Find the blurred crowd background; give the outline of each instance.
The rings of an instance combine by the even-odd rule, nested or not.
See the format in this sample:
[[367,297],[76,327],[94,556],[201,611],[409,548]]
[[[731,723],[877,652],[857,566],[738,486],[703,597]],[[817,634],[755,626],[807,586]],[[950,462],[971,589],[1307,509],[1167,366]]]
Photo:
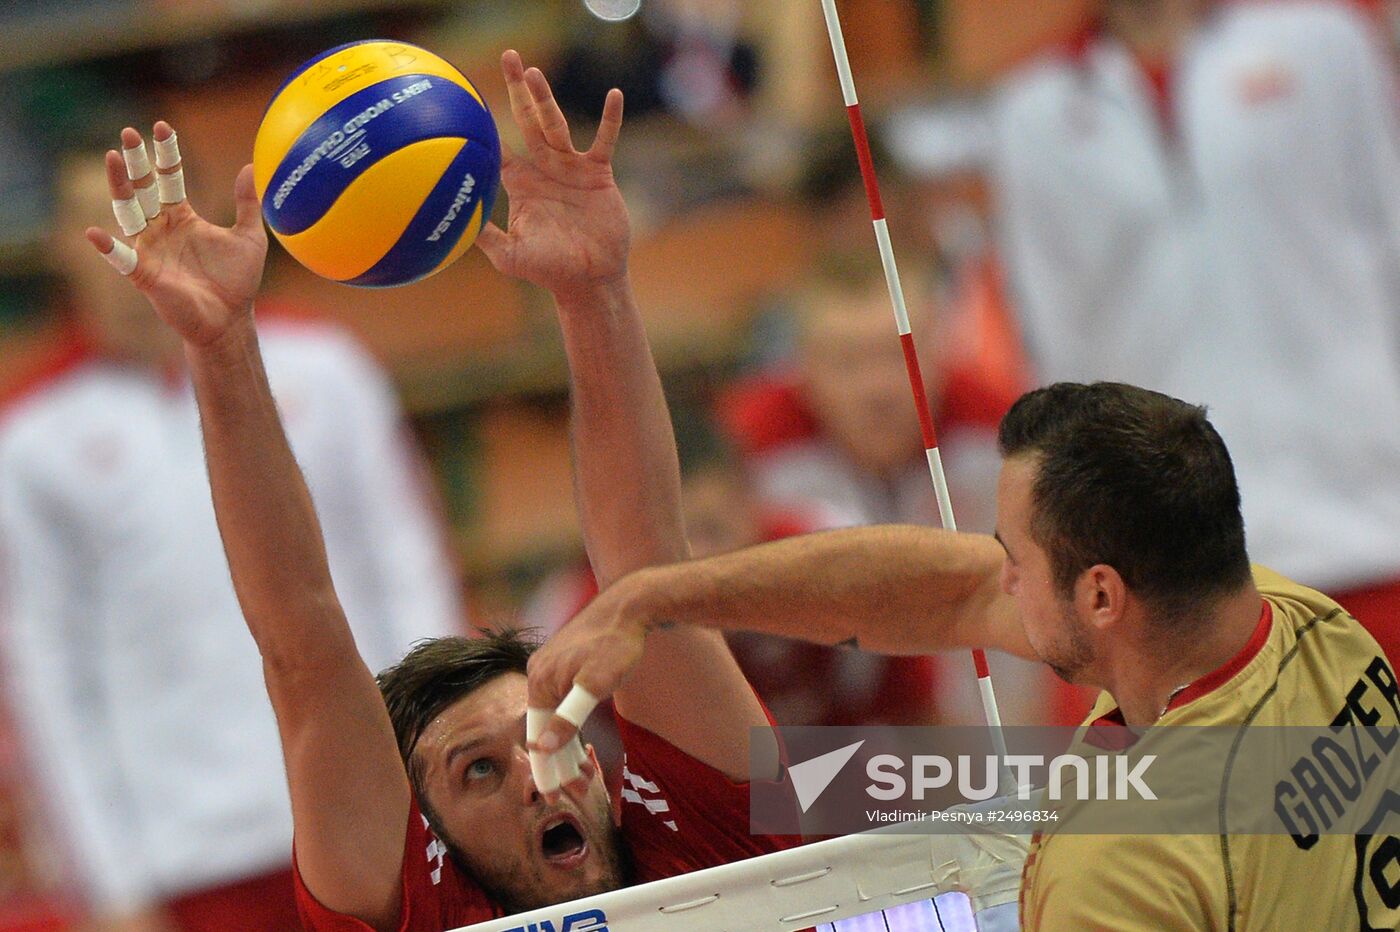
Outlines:
[[[156,399],[183,391],[157,336],[113,338],[122,311],[96,312],[120,286],[97,259],[69,248],[86,222],[100,222],[107,200],[74,158],[96,163],[123,125],[167,118],[180,130],[193,204],[210,219],[231,220],[231,179],[249,156],[262,109],[289,71],[320,50],[362,37],[394,37],[425,46],[459,65],[493,108],[506,144],[516,144],[497,61],[509,46],[548,74],[581,142],[588,140],[608,87],[627,92],[627,120],[615,167],[635,225],[632,273],[676,418],[692,550],[700,556],[800,532],[862,523],[939,520],[818,0],[647,0],[628,22],[603,23],[576,0],[6,0],[0,25],[0,424],[97,357],[155,372]],[[288,361],[292,422],[333,408],[374,409],[373,423],[322,424],[323,434],[397,435],[366,446],[364,475],[347,484],[347,500],[390,488],[382,514],[344,519],[366,553],[345,555],[336,579],[368,604],[411,579],[449,588],[424,604],[383,596],[384,656],[406,640],[452,628],[561,625],[595,593],[581,549],[569,478],[565,361],[545,294],[497,275],[477,252],[430,280],[390,291],[353,290],[318,280],[272,247],[263,311],[322,365],[359,374],[340,399],[318,400],[314,364]],[[1103,268],[1077,272],[1074,237],[1050,234],[1035,253],[1035,222],[1010,216],[1004,173],[1017,157],[1056,161],[1035,139],[1009,155],[999,137],[997,101],[1041,59],[1083,56],[1105,29],[1105,6],[1138,7],[1125,0],[841,0],[841,12],[961,529],[993,530],[997,420],[1018,394],[1042,378],[1101,374],[1059,365],[1057,340],[1028,333],[1031,322],[1090,352],[1114,330],[1080,321],[1031,321],[1021,297],[1034,274],[1109,277],[1136,263],[1131,244],[1163,231],[1119,218],[1102,238]],[[182,624],[179,649],[146,643],[151,656],[111,673],[117,648],[74,628],[1,640],[7,704],[0,733],[0,930],[115,927],[103,915],[136,916],[123,929],[199,928],[147,906],[184,897],[178,863],[119,884],[93,874],[109,861],[86,851],[85,807],[114,834],[142,832],[109,823],[140,769],[112,758],[97,801],[82,802],[83,781],[52,776],[88,765],[61,757],[63,743],[87,743],[89,757],[103,761],[102,742],[121,726],[102,715],[143,715],[138,698],[122,713],[105,709],[114,676],[189,677],[203,622],[131,588],[127,647],[142,645],[143,614],[172,613],[148,637]],[[780,723],[977,724],[981,718],[968,656],[892,659],[740,636],[733,646]],[[1037,666],[993,657],[1004,721],[1019,724],[1076,722],[1088,703]],[[304,463],[323,511],[344,506],[334,476],[360,454],[330,446]],[[1388,3],[1336,0],[1388,56],[1395,21]],[[1244,90],[1264,104],[1312,83],[1287,57]],[[142,536],[83,539],[84,516],[47,515],[74,550],[57,549],[56,565],[90,547],[128,548]],[[1356,589],[1400,580],[1400,549],[1353,573],[1303,581]],[[62,717],[33,715],[24,698],[65,679],[83,681]],[[145,534],[190,551],[199,532],[152,509]],[[1400,353],[1400,290],[1378,296],[1390,322],[1365,337]],[[1145,326],[1127,338],[1145,358],[1169,354],[1172,328]],[[1172,96],[1158,88],[1163,152],[1176,152]],[[115,453],[101,446],[83,454],[97,484]],[[1400,185],[1383,163],[1368,212]],[[1013,97],[1014,107],[1060,107],[1052,91]],[[3,536],[0,547],[24,567],[33,543]],[[1062,116],[1091,135],[1096,115],[1088,107]],[[1087,214],[1112,208],[1088,191],[1073,205]],[[225,702],[266,708],[257,685]],[[1128,179],[1158,170],[1129,161],[1111,169]],[[248,637],[234,620],[208,643]],[[242,727],[194,712],[207,731]],[[1008,270],[1008,249],[1041,271]],[[1393,153],[1392,124],[1369,127]],[[238,880],[231,867],[191,886]],[[1191,0],[1143,0],[1145,5],[1193,7]],[[134,738],[108,756],[140,754]],[[196,837],[190,848],[218,848],[215,837]],[[71,584],[90,591],[100,568]]]

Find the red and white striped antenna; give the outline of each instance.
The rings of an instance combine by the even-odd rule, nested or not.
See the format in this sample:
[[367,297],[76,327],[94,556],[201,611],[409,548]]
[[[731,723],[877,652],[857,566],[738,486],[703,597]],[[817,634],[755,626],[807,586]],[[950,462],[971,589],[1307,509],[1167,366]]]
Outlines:
[[[868,139],[855,88],[835,0],[822,0],[827,29],[871,213],[877,243],[918,414],[923,441],[943,528],[956,532],[956,525],[937,442],[936,432],[928,401],[876,177]],[[972,653],[985,720],[990,730],[995,751],[1004,762],[1007,753],[999,712],[984,650],[974,649]]]

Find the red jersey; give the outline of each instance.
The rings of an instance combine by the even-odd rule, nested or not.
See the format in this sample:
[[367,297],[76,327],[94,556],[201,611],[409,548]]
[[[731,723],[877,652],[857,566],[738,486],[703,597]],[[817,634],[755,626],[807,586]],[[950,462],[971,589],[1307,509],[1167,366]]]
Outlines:
[[[734,782],[715,769],[687,755],[658,736],[617,716],[616,720],[624,748],[624,767],[620,799],[614,799],[621,817],[621,833],[634,867],[633,883],[649,882],[788,848],[800,843],[794,838],[749,834],[749,785]],[[440,932],[500,917],[506,914],[472,878],[457,868],[426,822],[415,798],[410,813],[402,866],[403,889],[399,932]],[[333,912],[317,902],[296,873],[296,893],[304,928],[313,932],[369,932],[370,927],[357,919]]]

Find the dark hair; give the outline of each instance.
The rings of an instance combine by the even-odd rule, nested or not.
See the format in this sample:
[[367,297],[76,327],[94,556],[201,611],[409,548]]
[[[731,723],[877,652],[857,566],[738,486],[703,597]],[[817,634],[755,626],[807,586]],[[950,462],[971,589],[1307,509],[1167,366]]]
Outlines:
[[1059,383],[1027,393],[1015,403],[1000,424],[999,445],[1003,457],[1029,455],[1038,458],[1032,493],[1031,535],[1047,551],[1057,587],[1067,595],[1082,571],[1099,562],[1114,567],[1132,589],[1153,602],[1164,622],[1184,620],[1205,603],[1246,582],[1250,574],[1238,486],[1226,445],[1206,417],[1206,410],[1160,393],[1120,383],[1099,382],[1092,384]]
[[479,637],[445,637],[420,641],[399,662],[378,674],[377,679],[411,783],[425,816],[437,827],[438,819],[431,813],[422,782],[422,766],[412,755],[423,729],[448,706],[505,673],[526,673],[528,661],[541,642],[531,634],[516,630],[482,631]]

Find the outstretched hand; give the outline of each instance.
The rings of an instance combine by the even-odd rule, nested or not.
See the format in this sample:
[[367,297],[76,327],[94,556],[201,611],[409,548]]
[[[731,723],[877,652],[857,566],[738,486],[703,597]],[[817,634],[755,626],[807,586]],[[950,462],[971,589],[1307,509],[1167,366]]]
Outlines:
[[[524,67],[519,54],[511,49],[501,59],[513,117],[524,139],[526,153],[518,156],[503,144],[501,180],[509,200],[507,231],[487,222],[476,241],[498,271],[548,289],[561,305],[596,306],[600,290],[625,286],[630,238],[629,216],[612,172],[612,156],[622,125],[623,97],[617,88],[608,92],[596,137],[586,152],[575,149],[568,124],[541,70]],[[535,785],[552,802],[561,791],[586,791],[587,772],[579,766],[580,747],[572,739],[597,702],[617,689],[624,673],[641,658],[641,638],[611,627],[613,620],[602,606],[589,617],[580,616],[553,637],[530,662],[530,707],[527,717],[527,741]]]
[[525,69],[517,51],[504,52],[502,66],[514,119],[524,138],[527,154],[518,156],[503,144],[501,179],[509,199],[508,230],[486,223],[476,241],[498,271],[550,290],[557,298],[583,294],[591,289],[621,283],[625,276],[630,234],[627,210],[612,174],[612,155],[622,125],[623,96],[617,88],[608,92],[596,138],[586,153],[574,149],[567,122],[542,72],[536,68]]
[[[151,169],[141,134],[128,126],[121,134],[123,152],[107,151],[105,166],[114,207],[123,226],[130,230],[131,246],[98,227],[88,228],[85,237],[147,297],[160,317],[190,343],[204,346],[218,340],[236,321],[249,317],[262,272],[268,244],[254,187],[251,164],[244,167],[235,181],[236,223],[229,229],[202,220],[184,197],[183,172],[174,130],[162,120],[153,126],[157,168]],[[128,165],[140,166],[129,172]]]
[[[538,762],[566,753],[572,739],[593,707],[620,688],[627,673],[641,661],[647,629],[646,621],[633,597],[635,574],[611,585],[557,632],[531,656],[528,665],[528,707],[546,713],[537,717],[539,726],[526,735],[538,786],[552,802],[558,782],[539,772]],[[564,780],[561,789],[584,789],[583,785]]]

